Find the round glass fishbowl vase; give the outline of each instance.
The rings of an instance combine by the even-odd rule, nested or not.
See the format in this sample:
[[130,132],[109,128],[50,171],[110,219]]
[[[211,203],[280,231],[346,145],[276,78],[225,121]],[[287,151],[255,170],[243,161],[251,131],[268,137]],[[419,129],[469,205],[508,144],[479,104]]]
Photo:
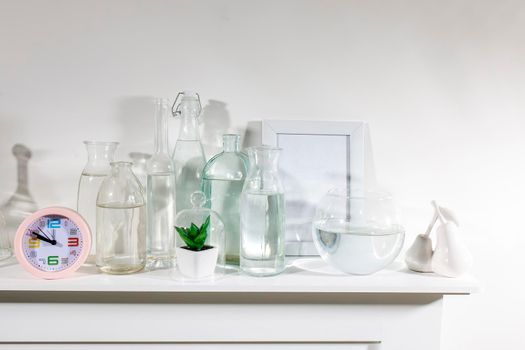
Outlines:
[[386,193],[374,193],[368,192],[361,195],[353,195],[342,189],[332,189],[321,200],[317,206],[313,226],[313,239],[319,253],[323,260],[338,270],[348,274],[365,275],[374,273],[388,266],[398,255],[403,245],[405,232],[399,218],[397,208],[391,196]]

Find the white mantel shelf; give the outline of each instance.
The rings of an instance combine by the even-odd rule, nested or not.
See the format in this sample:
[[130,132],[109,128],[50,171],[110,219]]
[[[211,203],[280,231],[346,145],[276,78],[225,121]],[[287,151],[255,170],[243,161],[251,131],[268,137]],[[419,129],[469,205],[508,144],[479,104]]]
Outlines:
[[[290,260],[284,274],[272,277],[258,278],[232,273],[207,281],[193,282],[185,281],[171,271],[163,270],[120,276],[100,274],[95,266],[83,266],[73,277],[61,280],[44,280],[33,277],[14,261],[3,262],[0,266],[0,350],[53,350],[122,349],[227,350],[301,350],[306,349],[349,350],[439,350],[443,299],[448,295],[463,297],[479,290],[477,279],[470,276],[454,279],[410,272],[400,263],[392,264],[389,268],[369,276],[353,276],[341,274],[328,266],[318,257]],[[60,322],[58,327],[28,327],[28,317],[40,320],[48,317]]]
[[271,277],[257,278],[235,273],[229,273],[211,280],[195,282],[184,280],[169,270],[162,270],[119,276],[100,274],[94,266],[82,267],[73,278],[58,280],[44,280],[33,277],[14,262],[0,268],[0,292],[113,292],[176,293],[370,293],[415,294],[471,294],[479,291],[479,285],[476,279],[471,276],[466,276],[459,278],[446,278],[431,274],[420,274],[409,271],[400,264],[394,264],[389,268],[369,276],[352,276],[339,273],[328,266],[318,258],[303,258],[289,261],[286,271],[282,275]]

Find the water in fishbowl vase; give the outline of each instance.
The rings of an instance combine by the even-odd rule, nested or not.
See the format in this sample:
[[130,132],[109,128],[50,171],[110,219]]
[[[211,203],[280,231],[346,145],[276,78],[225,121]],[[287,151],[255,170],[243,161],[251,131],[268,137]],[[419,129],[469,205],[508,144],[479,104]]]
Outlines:
[[383,228],[375,228],[372,226],[357,226],[343,220],[322,220],[314,223],[313,227],[313,236],[315,244],[322,258],[328,263],[339,270],[350,274],[365,275],[373,273],[384,268],[392,262],[398,255],[403,245],[404,239],[404,232],[402,228],[397,226],[393,226],[387,229]]

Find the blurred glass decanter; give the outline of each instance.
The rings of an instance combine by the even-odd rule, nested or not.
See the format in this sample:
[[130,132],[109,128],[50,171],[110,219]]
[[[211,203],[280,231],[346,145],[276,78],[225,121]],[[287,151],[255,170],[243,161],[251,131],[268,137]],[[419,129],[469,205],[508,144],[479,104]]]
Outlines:
[[6,229],[6,223],[3,215],[1,211],[0,214],[0,261],[8,258],[12,256],[12,252],[10,239],[8,233]]
[[[186,91],[179,93],[172,108],[173,115],[180,118],[180,130],[173,154],[173,159],[175,167],[176,183],[176,208],[177,212],[182,210],[191,208],[190,201],[191,194],[195,191],[200,190],[201,184],[202,171],[206,163],[204,151],[200,138],[198,119],[202,109],[198,94]],[[176,104],[180,97],[180,104]]]
[[132,171],[132,162],[111,162],[111,173],[102,182],[97,198],[97,251],[97,266],[104,272],[114,274],[125,274],[139,271],[144,268],[146,260],[146,218],[145,201],[142,187]]
[[[96,202],[101,183],[110,172],[110,162],[114,160],[114,155],[119,143],[115,142],[84,141],[88,155],[88,159],[80,177],[77,195],[77,211],[82,215],[89,225],[93,233],[96,228],[96,213],[97,207]],[[92,238],[91,254],[94,255],[96,251],[96,234]]]
[[23,220],[29,215],[38,209],[37,205],[29,191],[28,180],[28,162],[32,155],[30,149],[24,145],[20,144],[15,144],[12,149],[12,152],[16,159],[17,165],[17,186],[14,193],[1,208],[5,218],[6,224],[6,232],[8,236],[11,247],[13,246],[14,238],[16,231]]
[[147,162],[146,166],[147,170],[147,216],[148,220],[147,237],[147,263],[148,269],[168,268],[172,266],[174,255],[174,234],[175,198],[175,168],[168,150],[168,114],[169,108],[167,99],[158,99],[155,105],[155,150],[153,155]]
[[285,257],[284,226],[285,222],[284,209],[284,190],[278,173],[278,160],[281,149],[267,146],[249,148],[248,153],[250,161],[250,166],[241,197],[240,213],[241,217],[241,249],[240,266],[242,271],[252,276],[269,276],[281,273],[285,267]]
[[240,243],[240,198],[247,172],[248,162],[248,156],[239,150],[239,135],[233,134],[225,134],[223,137],[223,152],[216,155],[208,161],[203,171],[202,187],[203,191],[208,199],[207,206],[218,213],[223,219],[225,226],[225,263],[231,265],[239,265]]

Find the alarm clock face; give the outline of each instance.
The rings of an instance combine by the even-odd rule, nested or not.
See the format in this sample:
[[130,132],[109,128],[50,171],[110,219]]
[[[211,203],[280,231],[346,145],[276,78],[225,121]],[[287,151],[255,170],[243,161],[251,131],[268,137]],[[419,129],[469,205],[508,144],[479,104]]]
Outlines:
[[15,239],[15,252],[20,263],[28,270],[35,275],[46,278],[55,278],[64,277],[68,274],[74,272],[86,259],[90,249],[91,238],[88,226],[80,215],[72,210],[64,208],[47,208],[33,214],[22,223]]

